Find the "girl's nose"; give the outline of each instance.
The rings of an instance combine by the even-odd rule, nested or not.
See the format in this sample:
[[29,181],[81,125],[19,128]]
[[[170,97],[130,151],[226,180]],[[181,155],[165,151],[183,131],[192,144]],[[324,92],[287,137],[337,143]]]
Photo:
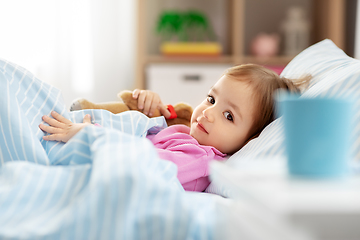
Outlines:
[[211,107],[204,109],[202,112],[203,116],[210,122],[213,122],[214,120],[213,107]]

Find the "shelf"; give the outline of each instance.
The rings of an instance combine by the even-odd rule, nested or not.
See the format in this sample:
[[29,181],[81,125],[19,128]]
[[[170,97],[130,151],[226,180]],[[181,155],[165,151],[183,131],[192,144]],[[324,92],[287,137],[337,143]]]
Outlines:
[[243,63],[251,63],[263,65],[286,65],[295,57],[293,56],[277,56],[269,58],[263,58],[252,56],[245,56],[243,61],[245,62]]
[[148,63],[232,63],[233,59],[232,56],[223,56],[203,57],[193,57],[195,56],[187,57],[183,56],[185,57],[173,56],[175,57],[169,56],[155,55],[151,55],[147,57],[145,61]]
[[[251,41],[260,33],[280,33],[279,29],[286,16],[287,10],[293,6],[300,6],[307,12],[311,27],[309,46],[326,38],[333,40],[340,48],[344,49],[345,10],[346,0],[280,0],[276,1],[258,0],[184,0],[180,1],[176,0],[137,0],[138,23],[137,30],[137,36],[136,77],[135,88],[146,88],[146,78],[145,69],[153,63],[192,64],[224,64],[235,65],[247,63],[254,63],[267,66],[282,67],[288,64],[294,56],[279,56],[268,58],[260,58],[252,56],[250,51]],[[223,55],[216,57],[195,57],[191,56],[181,57],[173,57],[161,55],[159,48],[161,41],[154,31],[159,14],[165,10],[176,9],[180,10],[191,9],[197,9],[206,14],[212,24],[215,34],[219,37],[218,41],[223,47]],[[284,54],[283,41],[280,45],[280,54]]]
[[261,58],[253,56],[246,56],[242,58],[238,58],[235,62],[233,56],[226,55],[222,56],[206,57],[180,57],[176,56],[176,57],[156,55],[151,55],[146,58],[146,63],[227,63],[232,64],[236,62],[239,64],[244,63],[251,63],[263,65],[286,65],[292,60],[293,56],[279,56],[268,58]]

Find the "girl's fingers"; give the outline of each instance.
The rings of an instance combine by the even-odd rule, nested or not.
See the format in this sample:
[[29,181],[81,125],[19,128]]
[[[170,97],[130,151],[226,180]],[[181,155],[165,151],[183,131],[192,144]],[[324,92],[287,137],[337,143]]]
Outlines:
[[154,115],[155,111],[157,108],[153,103],[150,107],[148,114],[149,117],[152,117]]
[[44,115],[42,118],[43,121],[47,123],[51,126],[53,126],[59,128],[64,128],[64,124],[54,119],[49,117],[50,116]]
[[152,117],[154,114],[157,108],[158,110],[159,108],[159,111],[162,104],[159,98],[155,96],[156,97],[154,97],[149,110],[149,117]]
[[146,116],[147,115],[150,113],[150,109],[153,103],[153,97],[152,95],[148,95],[144,104],[144,108],[143,112]]
[[132,94],[132,97],[135,99],[137,99],[139,95],[140,91],[140,89],[135,89]]
[[141,110],[144,108],[145,100],[147,96],[147,95],[146,91],[142,90],[139,95],[138,98],[138,108]]
[[132,94],[133,98],[138,100],[138,109],[142,111],[145,115],[152,116],[160,105],[162,105],[161,101],[158,95],[155,93],[151,91],[147,90],[143,90],[135,89]]
[[86,114],[83,119],[83,123],[91,123],[91,116],[88,114]]
[[67,124],[71,124],[72,122],[64,117],[58,113],[54,111],[51,112],[52,117],[59,121],[59,122]]
[[48,133],[53,134],[58,133],[62,133],[65,131],[61,128],[60,128],[49,126],[42,124],[41,125],[40,123],[39,128],[42,130]]
[[170,111],[168,110],[167,106],[163,105],[165,104],[160,104],[159,112],[160,110],[160,112],[166,119],[170,117],[171,115]]

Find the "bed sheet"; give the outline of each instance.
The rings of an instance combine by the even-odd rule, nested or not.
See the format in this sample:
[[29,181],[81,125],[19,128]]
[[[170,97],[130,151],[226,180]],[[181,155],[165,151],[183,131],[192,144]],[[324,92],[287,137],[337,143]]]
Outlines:
[[[59,90],[41,81],[24,69],[15,64],[0,59],[0,239],[215,239],[221,235],[221,222],[217,216],[217,198],[207,197],[197,194],[189,194],[184,191],[176,177],[176,167],[173,163],[159,159],[153,145],[145,137],[148,132],[156,132],[166,126],[163,118],[150,119],[140,113],[132,111],[115,115],[103,110],[94,110],[67,112]],[[86,113],[90,113],[94,121],[99,123],[104,127],[88,126],[82,130],[66,144],[41,140],[44,134],[38,127],[42,115],[49,114],[53,109],[76,122],[80,122]]]

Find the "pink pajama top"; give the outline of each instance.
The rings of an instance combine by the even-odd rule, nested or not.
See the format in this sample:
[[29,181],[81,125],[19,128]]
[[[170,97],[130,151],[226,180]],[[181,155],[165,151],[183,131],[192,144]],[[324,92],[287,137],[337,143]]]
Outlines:
[[208,178],[209,173],[208,170],[208,163],[212,160],[223,160],[226,155],[213,147],[201,145],[193,137],[189,135],[190,131],[190,128],[184,125],[173,125],[161,131],[155,135],[148,135],[147,138],[154,144],[161,159],[172,161],[178,166],[178,172],[177,176],[184,189],[188,191],[204,191],[210,182]]

